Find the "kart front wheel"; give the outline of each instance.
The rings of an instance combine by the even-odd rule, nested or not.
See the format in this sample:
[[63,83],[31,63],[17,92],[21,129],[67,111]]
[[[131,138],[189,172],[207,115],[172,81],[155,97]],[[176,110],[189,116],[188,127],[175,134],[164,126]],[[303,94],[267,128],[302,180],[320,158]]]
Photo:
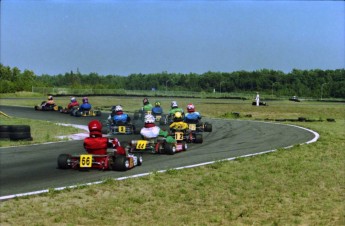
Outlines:
[[137,159],[137,166],[141,166],[143,161],[142,155],[140,154],[138,154],[136,155]]
[[71,157],[71,155],[67,154],[61,154],[58,156],[57,165],[58,163],[58,168],[61,169],[67,169],[72,167],[69,164]]

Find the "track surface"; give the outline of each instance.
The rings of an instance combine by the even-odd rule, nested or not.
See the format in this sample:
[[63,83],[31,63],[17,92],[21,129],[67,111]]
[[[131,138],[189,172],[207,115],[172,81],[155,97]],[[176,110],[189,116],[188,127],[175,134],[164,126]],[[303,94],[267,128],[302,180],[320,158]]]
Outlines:
[[[0,196],[3,196],[40,190],[86,183],[90,182],[99,181],[108,178],[116,178],[155,171],[167,169],[245,155],[289,146],[304,143],[313,139],[315,135],[313,133],[303,129],[286,125],[252,121],[229,120],[213,119],[203,119],[213,124],[213,132],[209,133],[204,133],[204,142],[201,144],[190,144],[188,151],[171,155],[159,155],[147,154],[143,155],[143,165],[125,172],[92,170],[88,171],[68,170],[63,170],[57,169],[57,158],[60,153],[85,153],[83,146],[83,141],[72,141],[47,144],[35,145],[7,148],[0,148]],[[69,123],[85,125],[94,118],[90,117],[84,117],[78,118],[56,112],[44,112],[36,111],[32,108],[5,106],[0,106],[0,111],[12,116],[25,118],[38,119],[63,123]],[[139,135],[124,135],[118,137],[120,141],[124,141],[139,138]],[[108,116],[104,114],[99,120],[103,120]]]

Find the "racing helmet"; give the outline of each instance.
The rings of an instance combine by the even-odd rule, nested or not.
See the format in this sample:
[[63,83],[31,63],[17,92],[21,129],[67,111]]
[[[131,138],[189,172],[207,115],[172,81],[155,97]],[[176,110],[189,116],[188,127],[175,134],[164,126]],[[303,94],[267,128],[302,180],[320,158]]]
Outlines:
[[71,102],[76,102],[76,98],[75,97],[71,97]]
[[48,96],[48,100],[53,100],[53,96]]
[[102,136],[102,125],[100,121],[98,120],[93,120],[89,122],[88,127],[90,132],[90,136]]
[[144,98],[143,101],[143,105],[145,105],[149,104],[149,102],[148,98]]
[[146,123],[144,124],[153,123],[155,122],[155,119],[153,115],[149,114],[145,115],[144,121]]
[[176,101],[172,101],[171,104],[171,108],[177,108],[178,106],[178,105]]
[[173,119],[175,120],[173,121],[182,121],[183,120],[183,116],[181,112],[175,112],[174,115]]
[[124,110],[123,109],[121,105],[116,105],[115,108],[115,112],[119,112]]
[[156,101],[155,104],[155,106],[160,107],[161,103],[158,101]]
[[187,107],[187,111],[190,112],[195,112],[195,106],[192,104],[188,104]]
[[84,102],[82,103],[88,103],[88,97],[83,97],[82,101]]

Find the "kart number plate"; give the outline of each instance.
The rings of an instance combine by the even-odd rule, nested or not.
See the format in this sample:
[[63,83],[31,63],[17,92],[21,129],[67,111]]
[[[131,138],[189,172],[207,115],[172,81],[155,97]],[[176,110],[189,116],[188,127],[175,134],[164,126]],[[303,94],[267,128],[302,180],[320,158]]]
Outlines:
[[80,155],[80,167],[83,168],[88,168],[92,167],[92,155]]
[[142,150],[146,149],[147,143],[147,141],[145,140],[139,140],[136,145],[136,149]]
[[196,124],[189,124],[189,128],[190,130],[195,131],[196,129]]
[[119,133],[126,133],[126,127],[124,126],[119,126],[118,129]]
[[175,132],[175,140],[180,140],[178,141],[183,140],[183,132]]

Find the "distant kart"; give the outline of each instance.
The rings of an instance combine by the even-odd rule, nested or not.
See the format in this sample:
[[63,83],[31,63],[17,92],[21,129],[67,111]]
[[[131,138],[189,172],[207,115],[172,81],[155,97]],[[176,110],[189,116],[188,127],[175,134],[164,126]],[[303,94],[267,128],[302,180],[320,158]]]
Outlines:
[[104,155],[88,154],[89,153],[81,154],[73,154],[75,155],[67,154],[61,154],[58,156],[57,163],[59,169],[77,169],[84,170],[93,169],[106,170],[125,171],[133,168],[136,166],[141,166],[143,160],[141,154],[132,154],[128,153],[125,155],[118,155],[115,151],[111,151]]
[[208,122],[204,122],[204,123],[200,121],[196,121],[198,122],[185,122],[188,124],[189,128],[189,130],[199,132],[212,132],[212,124]]
[[292,96],[294,97],[289,98],[290,101],[299,102],[300,102],[299,98],[296,96]]
[[151,114],[152,115],[155,117],[155,122],[158,123],[160,124],[158,125],[167,125],[169,121],[168,116],[167,114],[153,114],[151,113],[153,112],[149,111],[138,110],[134,112],[134,114],[133,119],[142,122],[144,122],[145,115]]
[[71,114],[71,113],[73,110],[78,108],[79,107],[74,107],[70,109],[66,108],[67,107],[63,108],[62,106],[59,106],[58,109],[59,112],[62,113],[67,114]]
[[180,140],[176,142],[178,143],[167,143],[164,137],[158,137],[156,138],[137,140],[133,140],[124,148],[130,153],[143,153],[164,154],[173,155],[177,152],[186,151],[188,147],[184,140]]
[[71,116],[80,117],[90,117],[101,116],[101,111],[99,110],[92,110],[94,109],[81,111],[80,112],[79,108],[74,108],[70,113]]
[[58,106],[54,104],[55,105],[45,105],[46,103],[46,101],[44,101],[40,104],[42,105],[38,105],[34,106],[34,109],[37,111],[58,111]]
[[102,134],[108,134],[119,135],[124,134],[122,135],[136,134],[140,134],[140,129],[141,128],[137,127],[131,123],[124,123],[114,124],[107,121],[105,125],[103,126],[102,130]]

